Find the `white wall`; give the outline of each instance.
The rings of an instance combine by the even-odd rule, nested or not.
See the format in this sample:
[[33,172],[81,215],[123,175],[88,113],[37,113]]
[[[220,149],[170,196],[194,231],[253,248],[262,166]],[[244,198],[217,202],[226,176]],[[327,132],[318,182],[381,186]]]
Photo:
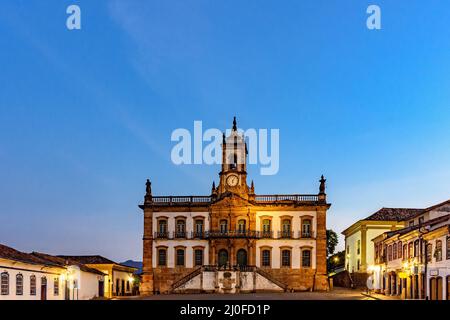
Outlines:
[[[446,298],[446,294],[447,276],[450,276],[450,259],[446,259],[446,254],[447,250],[446,243],[446,237],[445,235],[438,238],[428,241],[428,243],[432,244],[432,261],[428,264],[427,271],[427,294],[430,298],[430,285],[429,285],[431,277],[442,277],[443,283],[442,290],[443,290],[442,294],[444,301]],[[434,254],[436,247],[436,241],[441,239],[442,243],[442,261],[436,261]]]
[[92,273],[81,271],[80,278],[78,298],[80,300],[88,300],[93,298],[98,297],[99,291],[99,283],[103,278],[103,276]]
[[[346,250],[345,257],[346,261],[345,262],[345,267],[349,272],[358,271],[357,266],[357,260],[361,258],[361,254],[357,254],[357,244],[361,239],[361,231],[357,231],[348,237],[346,237],[346,244],[345,242],[346,247],[345,250]],[[349,250],[347,250],[348,247]]]
[[315,240],[295,240],[281,239],[277,240],[269,239],[256,240],[256,266],[261,268],[261,247],[271,247],[271,255],[272,263],[271,268],[281,268],[281,247],[292,247],[291,254],[291,263],[293,269],[299,269],[301,265],[301,247],[312,247],[311,252],[311,268],[316,268],[316,244]]
[[204,217],[204,225],[205,231],[209,230],[210,221],[209,220],[209,216],[208,212],[153,212],[153,233],[158,232],[158,226],[157,221],[159,217],[168,217],[168,223],[167,227],[169,232],[175,232],[175,225],[176,221],[175,217],[186,217],[186,231],[190,237],[190,233],[194,231],[194,217]]
[[171,268],[175,267],[175,247],[180,246],[185,246],[185,267],[190,268],[194,268],[194,247],[200,246],[204,247],[204,255],[203,260],[205,265],[209,264],[209,242],[206,240],[188,240],[178,239],[171,240],[161,239],[157,239],[153,241],[153,267],[156,268],[158,263],[158,258],[157,247],[162,246],[167,246],[167,267]]
[[[9,275],[9,295],[0,295],[0,300],[41,300],[41,278],[46,276],[47,282],[47,288],[46,292],[47,300],[60,300],[64,299],[64,284],[61,275],[65,273],[65,269],[61,268],[42,268],[42,265],[35,265],[22,263],[4,259],[0,259],[0,274],[7,271]],[[16,295],[16,277],[17,273],[23,275],[23,295]],[[36,278],[36,295],[30,295],[30,278],[33,274]],[[54,293],[54,278],[58,278],[59,282],[59,295],[55,296]]]
[[[133,274],[129,272],[121,271],[117,270],[113,270],[113,274],[114,292],[117,294],[122,292],[122,280],[124,280],[125,290],[124,290],[126,294],[130,294],[132,293],[133,285]],[[119,288],[116,288],[117,280],[118,278],[119,282]],[[127,290],[127,281],[129,284],[129,290]]]
[[282,231],[282,222],[280,217],[284,216],[288,216],[292,217],[291,224],[291,228],[294,233],[294,237],[298,237],[298,235],[301,230],[301,216],[312,216],[312,237],[315,237],[317,229],[316,211],[264,211],[256,212],[256,230],[261,232],[261,217],[266,216],[272,216],[271,225],[274,237],[278,237],[278,231]]

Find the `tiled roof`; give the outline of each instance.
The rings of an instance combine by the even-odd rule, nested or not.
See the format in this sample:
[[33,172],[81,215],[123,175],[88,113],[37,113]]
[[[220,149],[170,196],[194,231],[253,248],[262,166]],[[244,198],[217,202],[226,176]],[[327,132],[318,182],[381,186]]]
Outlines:
[[402,235],[423,227],[432,226],[446,221],[450,219],[450,214],[446,214],[448,215],[441,216],[424,222],[420,224],[417,224],[413,226],[409,226],[398,230],[386,232],[385,235],[386,233],[387,238],[391,238],[393,236],[398,235]]
[[447,200],[443,202],[432,206],[427,208],[423,210],[423,212],[418,213],[410,217],[410,218],[414,218],[423,213],[427,212],[432,211],[440,207],[445,205],[450,204],[450,200]]
[[58,257],[65,259],[69,259],[80,262],[80,263],[85,264],[115,264],[119,265],[119,264],[113,261],[99,255],[78,256],[72,256],[58,255]]
[[54,256],[43,253],[35,252],[31,254],[42,259],[47,260],[55,264],[62,266],[62,267],[75,265],[79,267],[82,271],[88,272],[101,275],[105,274],[98,270],[97,269],[91,268],[83,264],[78,261],[70,259],[66,259],[58,256]]
[[32,254],[25,253],[4,245],[0,244],[0,258],[2,258],[21,262],[30,264],[41,265],[61,267],[61,265],[52,261],[43,258]]
[[79,267],[83,271],[97,274],[104,275],[103,273],[95,269],[88,267],[83,264],[79,262],[74,260],[61,258],[47,254],[35,252],[29,253],[22,252],[7,246],[0,244],[0,258],[17,261],[19,262],[36,265],[42,265],[54,267],[65,268],[70,265],[75,265]]
[[383,208],[378,211],[363,220],[378,221],[401,221],[406,220],[413,216],[424,212],[424,209],[399,208]]

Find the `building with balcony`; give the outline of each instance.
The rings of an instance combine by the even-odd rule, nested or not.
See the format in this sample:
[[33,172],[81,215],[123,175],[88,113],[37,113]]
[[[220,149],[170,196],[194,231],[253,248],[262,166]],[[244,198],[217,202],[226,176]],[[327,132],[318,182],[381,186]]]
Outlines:
[[373,239],[375,262],[370,271],[373,275],[374,287],[376,291],[387,295],[398,296],[404,299],[415,299],[450,300],[450,238],[449,234],[450,216],[450,200],[423,210],[408,218],[405,227],[401,229],[384,233]]
[[144,212],[143,263],[142,285],[140,290],[142,294],[177,292],[180,288],[208,292],[233,292],[275,290],[326,290],[328,286],[326,270],[326,213],[330,206],[326,201],[325,180],[322,175],[318,194],[308,195],[256,195],[253,181],[248,186],[246,168],[247,148],[243,135],[239,134],[234,119],[232,133],[227,137],[223,134],[222,149],[222,167],[218,186],[213,182],[210,196],[153,196],[150,181],[147,180],[144,203],[139,206]]
[[343,231],[342,233],[345,237],[345,269],[351,274],[356,286],[365,286],[367,278],[370,273],[368,270],[370,266],[374,264],[375,259],[372,239],[386,232],[400,229],[405,227],[406,223],[406,219],[423,211],[423,209],[395,208],[383,208],[365,218],[358,221]]

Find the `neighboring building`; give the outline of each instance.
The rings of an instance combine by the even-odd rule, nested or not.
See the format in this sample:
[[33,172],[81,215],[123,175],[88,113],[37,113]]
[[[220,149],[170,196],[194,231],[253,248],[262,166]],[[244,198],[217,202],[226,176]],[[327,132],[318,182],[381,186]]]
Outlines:
[[385,233],[373,239],[374,245],[375,265],[372,269],[374,282],[374,289],[378,292],[388,295],[396,295],[406,299],[415,299],[450,300],[450,238],[449,234],[450,216],[450,200],[426,209],[410,217],[406,222],[406,227],[402,229]]
[[151,185],[148,179],[144,204],[139,206],[144,211],[143,268],[141,294],[147,294],[182,291],[225,292],[300,290],[328,290],[326,263],[326,213],[330,206],[326,201],[325,180],[322,175],[319,193],[311,195],[255,195],[254,184],[247,186],[247,170],[246,166],[247,148],[243,135],[239,135],[235,119],[230,136],[223,135],[222,150],[222,168],[218,187],[213,183],[211,194],[206,196],[152,196]]
[[90,299],[102,296],[102,292],[100,290],[104,275],[100,272],[73,261],[67,261],[54,256],[34,252],[30,254],[18,251],[14,249],[0,244],[0,279],[1,285],[0,300],[81,300]]
[[345,237],[345,267],[348,272],[355,273],[367,274],[369,266],[374,265],[374,252],[372,239],[385,232],[399,229],[405,227],[405,219],[414,215],[421,213],[423,209],[388,208],[387,208],[383,208],[366,218],[358,221],[342,232]]
[[105,297],[111,298],[117,296],[128,296],[133,294],[133,288],[135,280],[134,274],[137,268],[131,267],[117,263],[104,257],[97,255],[91,255],[87,256],[59,256],[59,257],[79,262],[89,267],[100,271],[105,274],[105,282],[104,291]]

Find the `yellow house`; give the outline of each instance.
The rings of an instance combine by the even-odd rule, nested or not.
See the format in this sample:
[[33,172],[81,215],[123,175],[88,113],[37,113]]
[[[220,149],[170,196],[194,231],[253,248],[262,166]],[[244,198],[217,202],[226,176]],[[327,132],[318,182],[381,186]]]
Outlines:
[[348,272],[353,273],[362,273],[367,274],[370,265],[374,265],[374,246],[372,239],[386,232],[403,228],[405,225],[405,220],[412,216],[420,213],[424,209],[392,208],[383,208],[366,218],[358,221],[343,231],[342,233],[345,237],[345,267]]

